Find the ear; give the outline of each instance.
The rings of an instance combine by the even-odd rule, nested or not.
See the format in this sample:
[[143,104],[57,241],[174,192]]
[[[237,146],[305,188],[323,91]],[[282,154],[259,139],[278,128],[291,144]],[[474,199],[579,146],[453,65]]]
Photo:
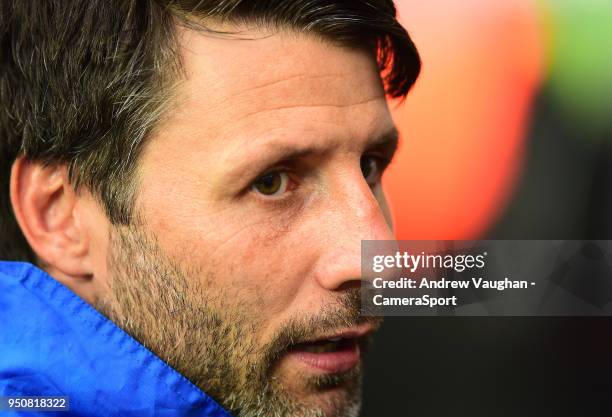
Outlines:
[[46,166],[41,163],[20,157],[13,164],[11,173],[10,192],[12,206],[15,216],[24,235],[34,252],[45,265],[65,276],[74,277],[88,277],[93,273],[89,257],[89,238],[80,221],[77,207],[79,199],[68,180],[67,170],[64,165]]

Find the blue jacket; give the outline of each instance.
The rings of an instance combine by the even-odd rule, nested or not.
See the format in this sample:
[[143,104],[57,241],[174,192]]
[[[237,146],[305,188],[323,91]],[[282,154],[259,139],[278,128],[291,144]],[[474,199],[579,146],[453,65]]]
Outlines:
[[118,416],[168,416],[231,417],[217,403],[185,378],[67,288],[38,268],[26,263],[0,262],[0,396],[69,396],[69,412],[26,412],[0,411],[0,415],[15,416]]

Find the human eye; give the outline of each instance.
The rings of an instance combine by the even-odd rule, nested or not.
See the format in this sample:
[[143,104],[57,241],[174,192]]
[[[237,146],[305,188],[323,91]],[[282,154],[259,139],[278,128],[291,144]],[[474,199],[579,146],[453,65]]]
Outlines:
[[288,172],[279,170],[279,171],[270,172],[259,177],[251,185],[251,190],[261,196],[274,198],[283,197],[283,195],[292,190],[295,186],[294,182]]
[[375,187],[381,180],[384,170],[389,162],[383,158],[375,155],[366,154],[361,156],[360,164],[361,170],[365,180],[371,187]]

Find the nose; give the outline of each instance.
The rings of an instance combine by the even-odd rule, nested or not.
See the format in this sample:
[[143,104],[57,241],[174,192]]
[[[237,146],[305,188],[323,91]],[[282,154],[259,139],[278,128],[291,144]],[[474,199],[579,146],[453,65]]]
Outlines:
[[315,272],[319,285],[330,291],[338,291],[353,287],[358,287],[362,279],[361,272],[361,240],[394,240],[391,228],[384,216],[382,207],[363,178],[359,176],[351,185],[343,184],[342,191],[334,193],[335,197],[330,199],[330,206],[324,219],[320,219],[321,237],[321,255],[318,260]]

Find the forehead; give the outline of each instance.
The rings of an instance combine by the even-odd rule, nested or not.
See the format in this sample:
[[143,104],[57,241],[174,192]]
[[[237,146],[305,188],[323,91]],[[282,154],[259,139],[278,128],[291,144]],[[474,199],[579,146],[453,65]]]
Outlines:
[[[317,36],[286,31],[272,33],[260,31],[242,31],[235,35],[215,35],[182,28],[179,32],[179,42],[188,86],[211,95],[209,99],[237,98],[245,101],[254,100],[261,104],[265,101],[271,101],[281,93],[291,93],[284,98],[291,98],[300,103],[314,97],[325,100],[331,105],[351,105],[357,90],[364,99],[382,95],[382,88],[373,55],[361,50],[335,46]],[[297,88],[307,82],[307,89]]]
[[313,35],[284,32],[267,33],[262,31],[244,30],[235,35],[215,35],[182,28],[179,32],[179,42],[185,77],[180,90],[182,97],[192,103],[210,104],[224,112],[234,109],[238,111],[251,105],[264,109],[268,108],[298,106],[347,106],[385,96],[384,95],[374,56],[361,50],[335,46]]
[[249,151],[263,152],[283,141],[285,146],[292,143],[310,141],[312,146],[329,146],[362,145],[368,138],[388,131],[392,123],[386,104],[384,91],[374,56],[361,50],[335,46],[314,36],[285,32],[267,33],[259,31],[243,32],[236,36],[219,36],[188,29],[179,29],[179,42],[183,73],[175,89],[175,103],[155,142],[160,143],[164,157],[189,148],[192,157],[202,161],[214,153],[216,162],[229,162],[231,158]]

